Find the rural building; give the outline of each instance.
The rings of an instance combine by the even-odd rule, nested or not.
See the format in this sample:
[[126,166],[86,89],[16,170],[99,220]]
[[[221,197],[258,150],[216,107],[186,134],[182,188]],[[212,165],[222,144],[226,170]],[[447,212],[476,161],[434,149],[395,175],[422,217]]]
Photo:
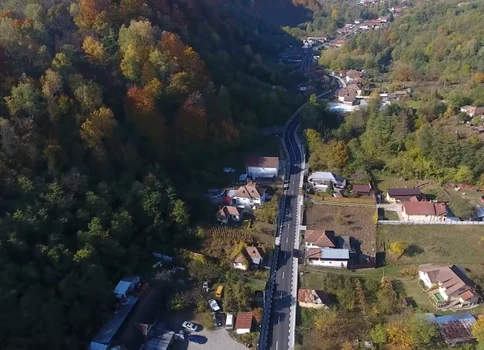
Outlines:
[[484,107],[479,107],[467,105],[462,107],[461,107],[460,111],[467,114],[468,116],[472,117],[482,115],[484,114]]
[[404,220],[415,221],[421,220],[422,221],[436,221],[445,222],[447,215],[447,208],[445,203],[436,203],[424,201],[410,201],[408,202],[404,202],[402,206],[402,216]]
[[250,333],[252,328],[253,316],[252,312],[238,312],[236,318],[235,326],[236,332],[237,334],[241,334]]
[[145,337],[144,343],[139,350],[165,350],[169,349],[171,344],[173,343],[173,339],[175,334],[173,331],[168,331],[163,328],[163,324],[161,322],[157,322],[153,325],[141,324],[136,324],[142,333]]
[[230,222],[239,222],[240,220],[240,214],[238,210],[235,206],[224,206],[223,208],[219,210],[216,214],[216,218],[218,222],[225,224],[227,224]]
[[369,184],[356,184],[352,185],[352,192],[353,192],[361,196],[371,196],[373,192],[372,190],[372,186]]
[[246,163],[246,171],[248,175],[255,179],[260,178],[270,178],[278,176],[279,162],[279,157],[253,157],[248,157]]
[[323,248],[336,248],[335,237],[334,231],[322,230],[306,230],[304,234],[304,240],[306,248],[312,248],[316,247]]
[[234,260],[232,266],[235,269],[244,270],[244,271],[248,269],[248,262],[243,253],[240,253]]
[[356,97],[360,97],[361,96],[363,91],[361,86],[358,84],[349,84],[348,86],[347,84],[347,89],[354,90],[356,93]]
[[260,205],[265,201],[266,197],[266,189],[257,186],[254,182],[250,182],[243,186],[239,187],[233,198],[238,206],[247,207],[245,206],[254,207],[257,205]]
[[130,277],[126,277],[120,280],[113,291],[117,298],[123,299],[128,297],[129,293],[139,287],[140,283],[141,283],[140,280],[139,276],[132,276]]
[[338,91],[338,101],[345,104],[350,105],[354,105],[356,101],[356,98],[358,94],[357,90],[348,88],[343,88]]
[[253,265],[257,266],[258,268],[261,264],[263,259],[263,256],[260,249],[257,247],[252,246],[250,247],[246,247],[246,251],[247,255],[249,258],[249,262]]
[[443,339],[448,345],[455,346],[461,344],[473,342],[475,338],[472,334],[472,327],[476,322],[475,317],[468,313],[458,314],[440,316],[436,316],[432,314],[427,314],[429,320],[435,323],[439,326],[441,335]]
[[386,199],[388,203],[404,202],[409,201],[415,199],[420,201],[426,199],[419,188],[389,188],[387,194]]
[[300,307],[320,309],[328,309],[332,302],[331,296],[323,291],[319,290],[303,289],[298,289],[298,303]]
[[314,190],[326,191],[328,186],[331,181],[335,189],[344,189],[346,186],[346,180],[330,172],[315,172],[308,176],[308,182],[316,189]]
[[347,268],[348,264],[349,256],[349,249],[315,248],[308,248],[306,257],[309,265],[339,268]]
[[439,308],[447,308],[451,309],[468,308],[475,306],[479,303],[481,298],[474,288],[474,283],[468,279],[462,271],[455,265],[447,266],[429,264],[419,265],[419,278],[427,288],[431,289],[428,293],[431,301]]

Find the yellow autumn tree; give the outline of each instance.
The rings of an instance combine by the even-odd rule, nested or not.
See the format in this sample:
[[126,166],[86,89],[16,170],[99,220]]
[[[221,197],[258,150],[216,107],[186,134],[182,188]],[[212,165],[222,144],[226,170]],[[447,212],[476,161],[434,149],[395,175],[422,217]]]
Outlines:
[[88,36],[84,39],[82,47],[86,56],[90,62],[102,64],[106,60],[106,55],[103,44],[92,37]]

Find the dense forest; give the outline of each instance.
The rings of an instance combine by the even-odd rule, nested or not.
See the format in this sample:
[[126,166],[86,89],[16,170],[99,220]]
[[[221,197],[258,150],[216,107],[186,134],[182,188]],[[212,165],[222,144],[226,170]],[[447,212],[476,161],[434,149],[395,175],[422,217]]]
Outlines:
[[258,127],[284,122],[297,102],[284,88],[283,74],[274,61],[280,48],[294,40],[283,32],[259,21],[245,1],[191,0],[61,0],[25,1],[9,0],[0,4],[0,173],[0,299],[0,341],[3,349],[75,349],[84,347],[109,314],[113,303],[112,289],[116,281],[125,274],[138,272],[153,251],[171,254],[189,241],[195,211],[190,210],[216,175],[227,156],[236,157],[256,136]]

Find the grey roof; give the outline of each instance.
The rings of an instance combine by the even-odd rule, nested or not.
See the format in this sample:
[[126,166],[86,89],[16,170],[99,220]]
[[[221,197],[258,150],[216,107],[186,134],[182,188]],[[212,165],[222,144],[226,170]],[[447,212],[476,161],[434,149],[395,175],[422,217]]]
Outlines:
[[308,177],[308,181],[331,181],[340,185],[345,186],[347,181],[343,178],[331,172],[324,172],[318,171],[313,173]]
[[347,249],[338,249],[326,248],[322,248],[322,258],[325,259],[349,259],[349,250]]
[[170,344],[173,338],[175,333],[172,331],[168,331],[163,328],[163,324],[157,321],[150,329],[148,333],[144,344],[140,350],[166,350]]
[[106,323],[93,339],[91,344],[90,349],[96,349],[92,343],[109,344],[112,340],[116,333],[120,328],[129,314],[138,301],[138,298],[132,296],[127,299],[126,303],[117,308],[110,320]]

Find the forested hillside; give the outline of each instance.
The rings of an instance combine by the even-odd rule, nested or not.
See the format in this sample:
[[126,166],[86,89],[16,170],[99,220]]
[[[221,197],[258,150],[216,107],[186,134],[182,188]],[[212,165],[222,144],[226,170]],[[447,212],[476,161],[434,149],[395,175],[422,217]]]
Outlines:
[[2,349],[82,349],[111,312],[113,284],[123,275],[137,272],[153,251],[171,254],[189,241],[191,220],[188,208],[194,198],[198,198],[215,172],[220,173],[222,158],[248,145],[257,127],[284,122],[293,108],[284,89],[275,87],[282,84],[281,75],[273,61],[279,46],[292,40],[256,19],[245,1],[191,0],[65,0],[21,1],[11,0],[0,3],[0,173],[0,340]]

